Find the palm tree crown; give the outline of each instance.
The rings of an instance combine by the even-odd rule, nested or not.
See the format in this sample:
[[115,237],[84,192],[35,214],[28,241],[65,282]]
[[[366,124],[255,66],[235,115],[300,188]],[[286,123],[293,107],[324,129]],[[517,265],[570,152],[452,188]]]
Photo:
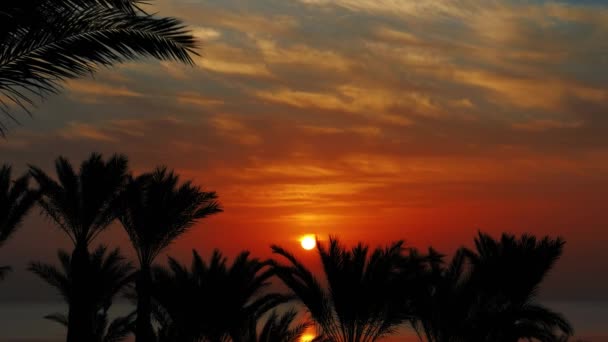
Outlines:
[[287,296],[266,291],[273,273],[268,267],[269,263],[250,257],[249,252],[243,252],[237,256],[231,265],[227,265],[227,259],[216,249],[207,263],[193,250],[193,259],[190,268],[180,265],[175,259],[169,258],[169,269],[157,268],[155,272],[154,298],[159,305],[159,310],[163,311],[169,322],[163,328],[164,332],[178,332],[178,336],[174,336],[172,340],[185,341],[225,341],[248,342],[244,333],[253,323],[254,327],[262,315],[274,307],[288,300]]
[[[38,198],[39,192],[29,189],[29,176],[25,175],[20,177],[14,181],[11,178],[12,168],[8,165],[2,165],[0,168],[0,248],[11,237],[20,226],[24,218]],[[10,270],[10,266],[0,266],[0,280],[4,278],[6,274]]]
[[556,341],[564,336],[570,336],[573,332],[568,322],[560,315],[539,304],[536,297],[540,284],[562,253],[564,242],[560,239],[551,239],[547,237],[539,240],[532,236],[524,235],[518,239],[514,235],[504,234],[498,241],[488,235],[480,233],[475,241],[475,250],[464,248],[459,250],[448,265],[442,265],[442,257],[437,254],[429,270],[429,287],[426,293],[419,293],[417,317],[413,325],[430,342],[489,341],[504,342],[516,342],[522,339],[537,339],[543,341]]
[[126,187],[123,197],[123,209],[119,218],[123,226],[127,232],[134,247],[141,265],[151,265],[155,258],[179,236],[188,230],[200,219],[221,212],[221,208],[216,200],[217,196],[215,192],[205,192],[190,182],[179,183],[179,176],[163,168],[158,168],[154,172],[130,179]]
[[[123,258],[118,249],[108,252],[106,246],[100,246],[91,254],[90,263],[92,280],[89,284],[93,285],[87,289],[89,297],[94,304],[97,318],[94,326],[96,342],[122,341],[130,332],[132,323],[132,317],[120,317],[108,324],[108,311],[115,297],[133,280],[133,266]],[[60,269],[53,265],[38,262],[30,264],[29,269],[50,285],[56,288],[67,303],[69,304],[78,299],[74,292],[78,290],[74,288],[71,256],[67,252],[60,250],[58,256],[60,263]],[[69,319],[63,314],[56,313],[46,316],[47,319],[55,321],[67,327]]]
[[39,202],[44,211],[58,227],[64,231],[75,245],[88,246],[94,238],[112,222],[118,216],[118,199],[127,178],[127,158],[116,154],[105,162],[100,154],[94,154],[82,163],[78,174],[67,159],[61,157],[56,160],[55,165],[58,181],[54,180],[39,168],[31,166],[31,174],[38,183],[42,192],[42,196]]
[[331,238],[327,250],[321,243],[317,244],[327,282],[326,290],[319,281],[296,257],[280,247],[273,245],[273,251],[287,259],[291,265],[275,264],[275,269],[279,278],[288,286],[308,310],[320,329],[320,333],[328,342],[358,342],[375,341],[393,332],[406,318],[402,310],[404,299],[403,291],[399,288],[400,268],[405,256],[402,242],[397,242],[386,248],[378,248],[370,253],[369,248],[361,244],[348,251],[335,239]]
[[[146,13],[137,5],[143,1],[129,0],[3,0],[0,9],[0,108],[10,119],[17,121],[11,113],[9,104],[16,104],[29,112],[27,107],[33,104],[32,95],[41,96],[58,92],[62,81],[90,74],[100,66],[109,66],[113,64],[146,56],[162,60],[175,60],[190,64],[197,45],[193,37],[178,19],[159,17]],[[8,126],[0,120],[0,132],[4,133]]]

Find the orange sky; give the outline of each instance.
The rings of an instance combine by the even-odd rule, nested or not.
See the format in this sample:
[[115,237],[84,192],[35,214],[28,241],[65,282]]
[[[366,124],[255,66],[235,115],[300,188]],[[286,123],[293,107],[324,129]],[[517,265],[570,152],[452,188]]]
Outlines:
[[[600,2],[496,1],[460,1],[316,0],[205,1],[159,0],[154,7],[163,14],[184,18],[204,43],[196,68],[156,62],[130,63],[66,85],[65,93],[45,102],[0,144],[2,159],[23,171],[27,162],[47,168],[60,153],[77,163],[93,151],[127,154],[136,173],[163,163],[206,188],[217,191],[226,212],[208,220],[173,246],[170,254],[186,258],[194,247],[206,255],[215,246],[232,254],[245,248],[266,257],[272,242],[297,249],[300,234],[337,235],[347,242],[362,240],[381,245],[398,238],[422,248],[431,244],[448,253],[463,244],[470,244],[476,231],[563,235],[568,242],[565,256],[547,284],[544,296],[559,299],[608,300],[606,189],[608,185],[608,85],[607,60],[608,8]],[[0,251],[0,258],[22,267],[28,260],[52,258],[57,245],[66,245],[65,237],[34,216],[19,235]],[[4,284],[3,299],[47,296],[50,290],[20,270]],[[124,234],[112,230],[103,239],[126,246]]]

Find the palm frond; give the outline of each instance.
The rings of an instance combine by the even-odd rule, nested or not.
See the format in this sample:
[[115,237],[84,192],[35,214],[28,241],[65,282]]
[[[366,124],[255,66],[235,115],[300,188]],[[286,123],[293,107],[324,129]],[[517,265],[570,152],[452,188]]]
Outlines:
[[299,312],[292,308],[281,315],[278,314],[277,310],[272,311],[265,321],[256,337],[248,339],[251,341],[262,342],[296,342],[301,341],[301,338],[308,328],[312,326],[312,322],[306,321],[299,323],[295,321]]
[[[35,103],[33,97],[42,97],[59,92],[64,80],[80,77],[96,71],[99,66],[107,66],[144,57],[150,57],[161,60],[174,60],[189,64],[194,63],[191,56],[196,54],[197,43],[190,32],[177,18],[159,17],[143,12],[136,1],[124,0],[59,0],[24,1],[18,2],[9,0],[9,4],[3,7],[5,20],[0,26],[0,77],[0,109],[12,121],[19,122],[11,113],[10,103],[20,107],[29,113],[29,108]],[[6,123],[1,122],[0,133],[6,132]]]
[[133,332],[134,328],[134,323],[135,313],[131,313],[130,315],[122,317],[118,317],[113,320],[108,327],[103,338],[102,342],[119,342],[123,341]]
[[[91,280],[89,278],[88,286],[86,290],[89,298],[98,310],[107,311],[113,300],[133,279],[132,265],[121,256],[118,249],[116,249],[108,253],[106,246],[99,246],[92,255],[89,262]],[[28,269],[57,290],[69,305],[73,299],[73,294],[75,290],[73,283],[73,275],[71,259],[70,255],[61,249],[58,253],[58,258],[60,262],[60,267],[48,264],[37,262],[30,263]]]
[[34,262],[29,264],[28,270],[32,272],[57,290],[67,303],[70,303],[72,299],[71,294],[72,290],[71,281],[71,275],[69,270],[64,269],[60,270],[55,266],[48,264],[38,262]]
[[14,180],[11,179],[12,169],[10,165],[2,165],[0,168],[0,247],[10,238],[21,225],[23,220],[38,198],[40,192],[30,189],[29,184],[29,175],[24,175]]
[[68,319],[66,315],[61,313],[54,313],[43,317],[46,319],[55,322],[65,327],[69,326],[68,325]]

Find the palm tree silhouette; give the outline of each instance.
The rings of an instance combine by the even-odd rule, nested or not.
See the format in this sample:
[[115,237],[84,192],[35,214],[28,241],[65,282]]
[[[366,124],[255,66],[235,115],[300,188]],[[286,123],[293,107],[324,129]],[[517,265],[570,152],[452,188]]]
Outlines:
[[252,324],[256,325],[262,315],[278,305],[287,301],[291,297],[267,291],[273,272],[269,268],[269,262],[264,262],[250,256],[249,252],[242,252],[235,259],[231,265],[227,265],[227,259],[216,249],[207,264],[195,250],[190,270],[170,257],[168,269],[157,267],[155,271],[155,283],[153,293],[164,324],[161,328],[164,339],[173,341],[248,342],[246,332]]
[[461,341],[482,341],[515,342],[521,339],[535,339],[543,341],[557,341],[565,336],[571,336],[573,332],[572,328],[565,318],[538,303],[537,298],[538,289],[542,281],[562,254],[564,242],[560,238],[552,239],[546,237],[541,240],[529,235],[524,235],[519,238],[504,233],[499,241],[486,234],[480,233],[475,240],[475,250],[463,248],[458,251],[448,266],[442,265],[439,255],[430,267],[430,273],[433,280],[426,296],[421,296],[418,315],[420,319],[415,326],[430,342]]
[[165,168],[158,168],[154,172],[134,178],[130,178],[123,194],[120,221],[128,234],[137,254],[140,267],[137,273],[136,283],[137,301],[136,342],[149,342],[155,339],[153,328],[151,324],[152,302],[152,265],[156,257],[174,240],[193,226],[198,220],[221,211],[215,192],[205,192],[188,182],[179,185],[179,177],[172,172],[168,172]]
[[[411,317],[410,321],[421,341],[434,342],[465,342],[474,336],[470,326],[475,325],[474,319],[478,305],[475,296],[477,291],[468,282],[468,272],[466,265],[464,249],[459,250],[448,265],[444,264],[444,255],[440,254],[431,248],[429,252],[428,267],[423,276],[426,286],[419,288],[414,299],[415,314]],[[484,341],[481,337],[471,341]]]
[[30,173],[38,183],[42,194],[39,203],[46,215],[62,230],[66,233],[75,246],[70,258],[70,264],[72,288],[69,304],[67,342],[91,341],[93,338],[96,306],[89,293],[91,287],[96,286],[92,282],[95,276],[91,264],[90,254],[88,248],[92,241],[116,218],[119,195],[126,180],[127,160],[124,156],[115,155],[106,161],[98,154],[94,153],[81,164],[78,174],[67,159],[61,157],[56,160],[55,165],[58,181],[53,180],[41,169],[31,166]]
[[[87,294],[95,309],[95,317],[93,329],[93,342],[116,342],[124,340],[131,332],[133,323],[133,315],[117,318],[110,323],[108,321],[108,312],[114,299],[132,279],[133,266],[121,256],[118,248],[107,254],[106,246],[100,246],[91,254],[89,266],[91,270],[90,275],[93,277],[87,290]],[[60,263],[60,268],[44,263],[31,263],[29,269],[49,284],[57,289],[69,306],[76,299],[75,294],[74,274],[70,255],[64,251],[60,250],[58,256]],[[57,322],[67,327],[69,326],[69,319],[64,314],[56,313],[44,317],[50,320]]]
[[[0,247],[2,247],[6,242],[16,231],[20,226],[24,218],[38,198],[39,192],[29,189],[29,175],[25,175],[20,177],[13,182],[11,178],[12,168],[8,165],[2,165],[0,168]],[[0,266],[0,280],[2,280],[11,269],[11,266]]]
[[[256,331],[259,320],[252,317],[249,324],[250,327],[246,334],[247,337],[242,340],[242,342],[300,342],[305,333],[313,324],[308,321],[297,323],[296,319],[299,312],[295,309],[291,309],[280,315],[275,308],[265,320],[258,332]],[[312,341],[322,341],[322,337],[318,336]]]
[[[197,44],[192,35],[178,19],[167,17],[159,17],[146,13],[138,4],[144,2],[135,0],[3,0],[0,6],[0,96],[0,109],[10,120],[18,122],[11,112],[9,104],[14,104],[29,112],[28,107],[34,104],[32,96],[39,97],[58,92],[63,81],[91,74],[100,66],[110,66],[114,64],[143,57],[151,57],[162,60],[174,60],[190,64]],[[8,126],[0,120],[0,133],[4,133]]]
[[319,280],[292,254],[277,246],[272,246],[273,252],[280,255],[289,261],[289,265],[274,264],[274,268],[278,276],[304,305],[317,325],[325,341],[338,342],[362,342],[375,341],[394,332],[394,329],[408,318],[402,310],[406,297],[400,287],[400,267],[406,257],[402,242],[397,242],[386,248],[378,248],[370,253],[369,248],[361,243],[350,250],[343,247],[337,239],[330,238],[328,250],[320,243],[317,243],[317,249],[320,255],[328,289],[324,289]]

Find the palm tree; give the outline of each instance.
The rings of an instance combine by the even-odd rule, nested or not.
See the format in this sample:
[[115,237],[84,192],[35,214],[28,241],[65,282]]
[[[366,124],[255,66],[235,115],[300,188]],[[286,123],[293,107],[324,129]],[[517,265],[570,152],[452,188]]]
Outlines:
[[153,296],[160,309],[169,320],[164,319],[166,325],[162,329],[165,335],[169,332],[177,333],[172,340],[179,341],[198,341],[221,342],[227,341],[248,342],[244,333],[253,323],[255,332],[255,326],[263,314],[280,304],[287,301],[289,297],[280,294],[266,291],[274,272],[268,268],[269,263],[250,257],[249,252],[242,252],[235,259],[231,265],[227,265],[227,260],[217,249],[212,255],[209,264],[205,262],[196,251],[193,251],[193,258],[190,269],[180,264],[175,259],[169,258],[169,269],[159,268],[155,270],[155,281]]
[[[151,57],[162,60],[175,60],[189,64],[193,63],[191,56],[195,54],[196,42],[192,35],[180,21],[174,18],[160,17],[146,13],[137,5],[145,1],[133,0],[3,0],[0,6],[0,108],[9,119],[19,122],[11,113],[10,104],[17,105],[29,113],[28,107],[34,104],[32,96],[42,97],[59,91],[62,81],[91,74],[100,66],[108,66],[128,60],[134,60],[141,57]],[[0,133],[4,133],[8,127],[0,120]]]
[[406,258],[402,242],[397,242],[386,248],[378,248],[370,253],[369,248],[361,243],[350,250],[345,249],[335,238],[330,238],[328,250],[321,244],[317,242],[317,249],[320,255],[328,289],[323,287],[318,279],[292,254],[277,246],[272,246],[273,252],[287,259],[289,265],[274,264],[274,268],[279,278],[288,286],[307,309],[326,341],[337,342],[364,342],[375,341],[394,332],[395,328],[407,319],[402,309],[407,297],[400,289],[400,267]]
[[521,339],[548,341],[556,341],[573,334],[573,329],[563,316],[539,304],[537,298],[538,289],[542,281],[562,254],[564,241],[559,238],[553,239],[546,237],[541,240],[529,235],[524,235],[519,238],[504,233],[499,241],[486,234],[479,233],[475,241],[475,250],[461,248],[447,267],[438,262],[434,263],[431,268],[435,278],[430,288],[419,304],[419,320],[416,325],[429,342],[468,341],[473,340],[480,341],[515,342]]
[[56,160],[55,165],[58,181],[52,179],[43,170],[32,166],[29,171],[39,184],[42,195],[39,203],[46,215],[62,230],[66,233],[75,246],[70,258],[70,266],[72,282],[72,298],[69,302],[67,342],[89,341],[93,339],[93,328],[96,317],[96,308],[90,297],[89,289],[94,286],[90,255],[88,248],[92,241],[116,218],[119,195],[126,180],[127,160],[124,156],[114,155],[105,162],[100,154],[93,154],[82,163],[78,174],[73,168],[69,161],[61,156]]
[[[132,316],[115,318],[108,326],[108,312],[114,299],[132,279],[133,266],[121,256],[118,248],[107,254],[106,246],[100,246],[91,254],[89,265],[91,269],[90,276],[94,277],[90,281],[91,286],[87,289],[88,297],[95,307],[94,336],[90,341],[99,342],[116,342],[124,340],[131,331],[133,321]],[[31,263],[29,269],[49,284],[57,289],[69,306],[76,300],[75,294],[79,291],[75,288],[74,279],[74,273],[72,267],[71,256],[67,252],[60,250],[58,256],[60,263],[60,269],[52,265],[41,263]],[[69,327],[69,319],[63,314],[56,313],[44,317],[48,319]]]
[[[38,198],[39,192],[29,189],[29,175],[24,175],[13,181],[11,179],[12,168],[8,165],[2,165],[0,168],[0,247],[2,247],[6,242],[16,231],[20,226],[24,218]],[[10,266],[0,266],[0,280],[2,280],[11,269]]]
[[128,235],[136,252],[140,267],[136,281],[137,303],[136,342],[149,342],[154,340],[154,332],[151,323],[152,304],[151,300],[152,292],[152,265],[156,257],[179,236],[191,228],[198,220],[221,211],[215,192],[205,192],[190,182],[179,184],[179,177],[172,172],[168,172],[165,168],[158,168],[154,172],[130,179],[123,194],[122,209],[120,220]]

